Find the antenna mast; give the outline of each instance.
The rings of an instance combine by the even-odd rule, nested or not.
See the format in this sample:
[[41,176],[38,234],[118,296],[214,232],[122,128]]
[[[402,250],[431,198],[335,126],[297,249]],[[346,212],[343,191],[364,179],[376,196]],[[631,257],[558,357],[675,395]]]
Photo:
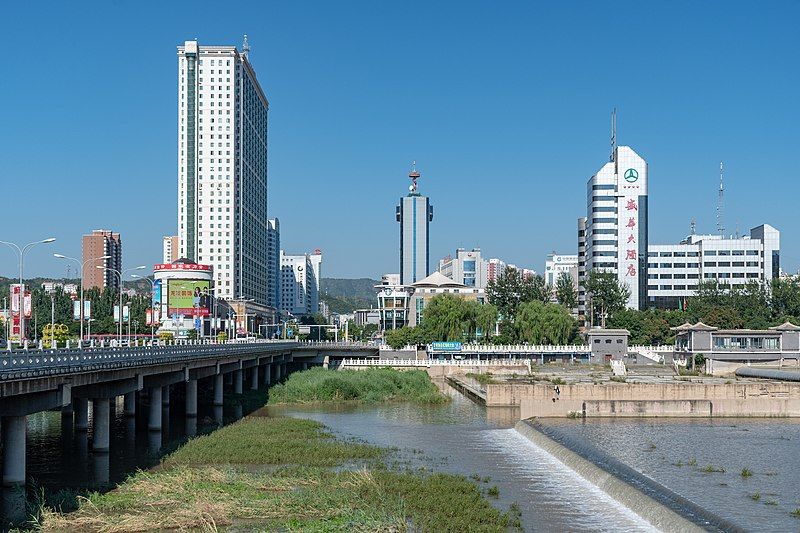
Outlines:
[[244,33],[242,51],[242,55],[247,59],[248,59],[250,48],[247,35],[245,34]]
[[616,160],[617,145],[616,132],[616,108],[613,108],[611,119],[611,135],[610,139],[611,145],[610,162],[615,162]]
[[716,215],[717,223],[717,232],[724,238],[723,212],[724,200],[724,190],[723,179],[724,167],[722,162],[720,162],[720,175],[718,197],[718,202]]

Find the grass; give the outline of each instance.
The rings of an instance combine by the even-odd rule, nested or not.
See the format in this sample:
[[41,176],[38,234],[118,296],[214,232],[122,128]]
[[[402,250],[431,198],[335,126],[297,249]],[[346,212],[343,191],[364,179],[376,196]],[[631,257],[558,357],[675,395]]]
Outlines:
[[609,379],[610,381],[622,383],[626,383],[626,377],[622,376],[611,376]]
[[420,404],[440,404],[449,401],[431,381],[426,372],[418,370],[401,371],[388,368],[371,368],[363,370],[332,370],[321,368],[313,368],[307,371],[292,373],[284,383],[275,386],[270,389],[269,404],[284,404],[327,403],[347,401],[356,401],[364,403],[377,403],[397,401],[404,401]]
[[797,507],[799,508],[795,508],[792,512],[791,510],[790,515],[794,516],[795,517],[800,518],[800,507]]
[[562,385],[566,384],[565,380],[560,377],[553,377],[549,380],[552,384],[557,385]]
[[761,497],[761,496],[760,492],[757,492],[749,496],[754,501],[760,501]]
[[753,474],[751,470],[750,471],[747,467],[743,467],[745,468],[742,468],[741,473],[740,473],[743,478],[751,477]]
[[81,498],[78,510],[70,514],[43,509],[41,527],[45,531],[102,531],[111,532],[183,529],[215,530],[228,526],[259,530],[302,531],[502,531],[519,527],[518,511],[503,512],[493,507],[483,495],[477,483],[462,476],[387,468],[380,459],[388,453],[386,449],[355,442],[337,440],[319,423],[300,419],[251,417],[194,440],[168,457],[159,469],[135,474],[113,491]]
[[725,470],[726,471],[724,467],[718,467],[710,464],[701,469],[702,472],[709,473],[725,473]]
[[498,380],[494,379],[492,373],[466,373],[466,377],[470,378],[474,380],[483,385],[494,384],[500,383]]

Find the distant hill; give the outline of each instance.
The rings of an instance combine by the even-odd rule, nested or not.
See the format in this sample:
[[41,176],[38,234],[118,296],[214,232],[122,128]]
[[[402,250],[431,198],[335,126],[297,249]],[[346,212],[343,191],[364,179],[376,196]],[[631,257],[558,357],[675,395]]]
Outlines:
[[375,307],[377,304],[375,287],[380,282],[367,278],[350,279],[328,278],[321,278],[320,299],[328,303],[331,311],[338,314],[351,313],[356,309]]

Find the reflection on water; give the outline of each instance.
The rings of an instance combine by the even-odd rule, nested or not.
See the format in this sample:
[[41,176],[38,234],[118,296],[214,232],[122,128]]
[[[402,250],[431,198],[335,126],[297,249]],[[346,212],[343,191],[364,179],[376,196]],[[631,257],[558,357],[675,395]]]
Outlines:
[[[124,416],[123,401],[121,396],[116,404],[112,404],[109,453],[94,453],[91,448],[92,436],[91,423],[88,431],[77,430],[70,417],[55,411],[41,412],[28,416],[27,455],[28,496],[38,498],[38,490],[43,489],[48,497],[63,489],[74,490],[106,490],[118,484],[138,469],[145,469],[155,465],[164,454],[174,449],[188,437],[242,417],[243,411],[240,403],[230,401],[224,407],[199,406],[198,418],[185,418],[181,402],[172,401],[172,406],[162,410],[162,431],[147,431],[147,406],[138,406],[136,417]],[[25,491],[18,489],[3,489],[0,519],[5,523],[10,519],[18,522],[25,514]]]
[[[679,419],[641,420],[599,419],[582,422],[571,420],[549,421],[548,425],[556,425],[560,431],[581,437],[683,496],[747,529],[764,530],[767,523],[772,531],[800,531],[800,520],[789,513],[800,506],[800,421],[789,419]],[[753,475],[743,476],[742,472],[745,468]]]
[[399,447],[401,459],[411,466],[433,466],[437,469],[469,476],[474,474],[491,478],[484,487],[495,485],[500,489],[499,507],[506,509],[513,502],[517,502],[522,512],[523,525],[529,531],[648,531],[653,529],[645,522],[556,460],[511,429],[516,420],[513,410],[486,409],[454,393],[453,402],[447,405],[423,407],[410,405],[348,406],[305,408],[269,408],[256,413],[262,415],[287,415],[309,418],[322,422],[343,436],[361,438],[378,445]]

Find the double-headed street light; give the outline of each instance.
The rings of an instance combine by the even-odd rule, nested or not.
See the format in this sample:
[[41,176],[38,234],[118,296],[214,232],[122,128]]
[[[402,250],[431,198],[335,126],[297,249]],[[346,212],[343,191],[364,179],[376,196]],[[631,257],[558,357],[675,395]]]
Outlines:
[[125,273],[140,270],[146,269],[146,266],[143,265],[129,269],[126,269],[121,271],[113,268],[100,265],[97,265],[96,268],[114,272],[119,277],[119,330],[118,341],[121,342],[122,338],[123,311],[122,300],[123,278]]
[[47,238],[42,240],[29,243],[21,247],[13,242],[5,241],[0,240],[0,244],[4,244],[13,248],[17,251],[19,258],[19,270],[20,300],[19,319],[20,325],[20,344],[24,340],[25,334],[24,297],[22,290],[24,263],[24,256],[27,250],[33,246],[39,244],[48,244],[54,242],[56,238]]
[[91,262],[109,259],[112,257],[107,255],[101,257],[93,258],[82,261],[76,258],[66,256],[62,254],[54,253],[54,257],[66,260],[73,261],[80,266],[80,309],[79,313],[80,323],[80,346],[84,340],[84,322],[85,318],[84,313],[84,294],[83,277],[86,264]]
[[140,276],[135,274],[131,274],[132,279],[144,279],[150,282],[151,286],[151,341],[154,336],[155,308],[153,304],[153,300],[155,293],[155,281],[148,277]]

